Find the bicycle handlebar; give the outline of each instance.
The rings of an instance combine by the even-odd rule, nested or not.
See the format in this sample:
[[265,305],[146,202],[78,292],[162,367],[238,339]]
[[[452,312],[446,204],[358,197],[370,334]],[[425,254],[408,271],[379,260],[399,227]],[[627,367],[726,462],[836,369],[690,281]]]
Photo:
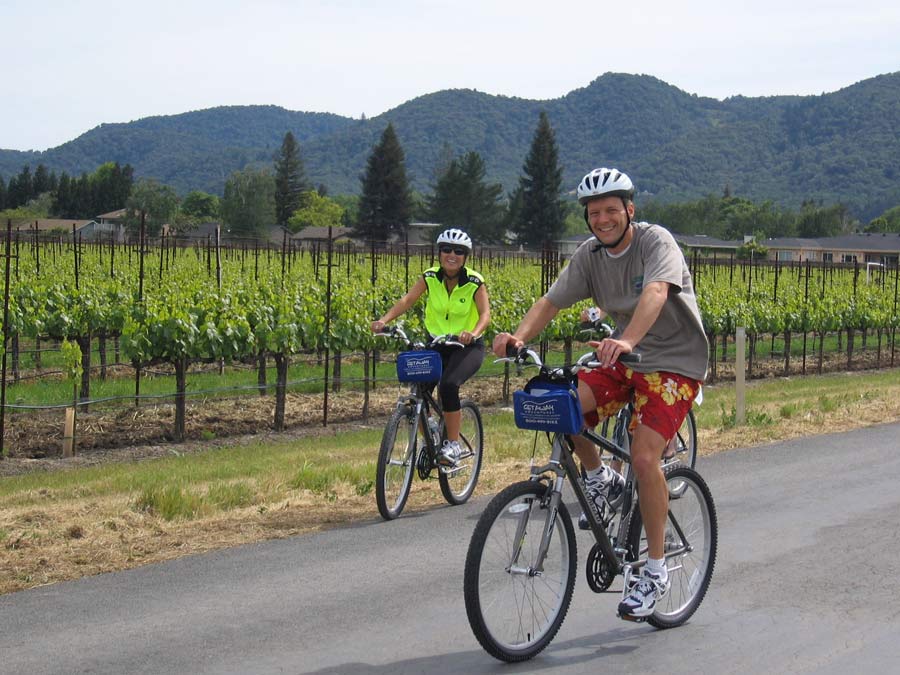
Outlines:
[[459,335],[450,334],[435,336],[427,342],[415,342],[409,339],[403,329],[397,326],[386,327],[381,333],[375,333],[376,337],[387,337],[401,339],[409,349],[418,348],[430,348],[439,345],[447,345],[460,348],[464,348],[466,345],[459,341]]
[[[513,362],[520,368],[526,366],[538,367],[547,374],[557,374],[571,376],[583,369],[590,370],[602,367],[602,363],[596,360],[596,353],[592,351],[582,355],[572,366],[549,367],[544,364],[539,356],[535,351],[524,346],[520,349],[507,345],[507,356],[495,360],[496,363],[503,362]],[[641,362],[642,358],[640,353],[631,352],[620,354],[618,360],[624,363],[636,364]]]
[[593,333],[597,334],[597,339],[602,340],[611,337],[614,331],[608,324],[599,319],[594,321],[584,322],[580,323],[581,333]]

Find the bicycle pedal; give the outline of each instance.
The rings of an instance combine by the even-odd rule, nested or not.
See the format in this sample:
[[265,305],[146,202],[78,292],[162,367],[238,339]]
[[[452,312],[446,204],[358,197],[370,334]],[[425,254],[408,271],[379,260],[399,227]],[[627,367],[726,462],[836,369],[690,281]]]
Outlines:
[[453,477],[459,473],[468,466],[459,464],[453,467],[447,466],[440,466],[440,472],[449,477]]
[[646,622],[648,617],[637,616],[626,614],[617,613],[618,618],[627,621],[635,623],[641,623]]

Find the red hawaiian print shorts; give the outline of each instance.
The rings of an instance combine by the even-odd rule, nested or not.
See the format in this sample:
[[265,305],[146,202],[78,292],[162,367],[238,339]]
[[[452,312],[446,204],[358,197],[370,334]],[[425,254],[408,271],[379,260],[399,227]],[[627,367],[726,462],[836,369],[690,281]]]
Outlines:
[[584,414],[586,425],[594,428],[602,418],[615,415],[633,396],[635,412],[631,421],[631,432],[638,425],[644,425],[652,429],[668,440],[674,436],[686,417],[699,390],[700,381],[675,373],[662,371],[647,373],[637,372],[617,361],[612,367],[579,372],[577,376],[589,386],[598,404],[598,409]]

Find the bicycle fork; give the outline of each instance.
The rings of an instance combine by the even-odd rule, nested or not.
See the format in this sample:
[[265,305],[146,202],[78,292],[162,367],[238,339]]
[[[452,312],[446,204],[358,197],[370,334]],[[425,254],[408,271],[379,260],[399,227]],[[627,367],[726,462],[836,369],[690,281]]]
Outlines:
[[540,577],[543,573],[543,564],[551,543],[554,528],[558,514],[558,509],[561,498],[563,477],[557,476],[554,487],[549,489],[549,493],[539,549],[534,566],[521,566],[517,564],[526,540],[528,526],[531,519],[533,503],[524,503],[511,507],[521,512],[514,537],[515,547],[507,571],[513,575],[526,575],[532,577]]

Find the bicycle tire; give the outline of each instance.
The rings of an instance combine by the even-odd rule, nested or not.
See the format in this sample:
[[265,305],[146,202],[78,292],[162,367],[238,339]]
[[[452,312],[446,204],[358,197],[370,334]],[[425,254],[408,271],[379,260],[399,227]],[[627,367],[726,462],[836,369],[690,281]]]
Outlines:
[[[668,593],[658,601],[656,611],[646,619],[653,626],[663,629],[679,626],[689,619],[700,605],[706,593],[714,570],[717,545],[717,522],[715,506],[709,488],[698,472],[686,466],[675,464],[665,469],[666,482],[670,489],[669,509],[665,532],[670,587]],[[634,510],[627,537],[631,560],[646,560],[647,553],[646,537],[639,508]],[[680,527],[692,549],[673,557],[668,557],[668,552],[684,545],[674,523]],[[672,495],[671,487],[681,485],[680,494]]]
[[697,456],[697,432],[696,419],[692,408],[690,409],[676,435],[676,448],[675,460],[681,464],[690,468],[695,468]]
[[[676,445],[674,458],[663,459],[663,467],[671,466],[678,463],[694,470],[697,457],[697,434],[696,419],[692,409],[690,409],[676,435]],[[677,496],[682,491],[683,485],[674,484],[670,486],[670,492]]]
[[376,501],[379,512],[385,520],[395,519],[401,514],[409,496],[415,465],[415,451],[418,425],[411,407],[404,406],[396,409],[391,416],[384,430],[377,462],[376,475]]
[[[564,503],[560,502],[553,526],[554,532],[541,576],[529,573],[540,546],[548,514],[545,498],[548,486],[536,481],[525,481],[510,485],[493,498],[479,519],[468,548],[464,576],[464,597],[469,624],[480,644],[493,657],[506,662],[524,661],[540,653],[555,637],[568,611],[575,583],[577,545],[571,518]],[[519,544],[519,553],[512,565],[515,544]]]
[[461,403],[461,420],[459,441],[462,454],[460,458],[458,468],[446,473],[442,470],[438,472],[441,491],[446,501],[452,505],[460,505],[468,501],[475,489],[479,476],[483,458],[483,426],[480,410],[474,402],[464,399]]

